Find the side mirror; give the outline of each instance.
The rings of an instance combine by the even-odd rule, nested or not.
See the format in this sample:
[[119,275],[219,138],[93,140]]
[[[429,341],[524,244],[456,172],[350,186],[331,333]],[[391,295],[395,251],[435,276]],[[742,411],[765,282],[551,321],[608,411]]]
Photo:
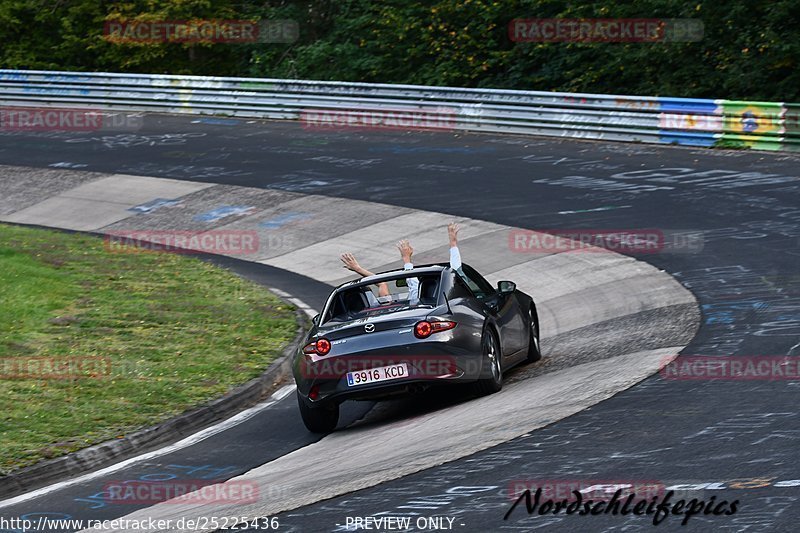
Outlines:
[[312,318],[312,323],[315,325],[319,325],[319,323],[320,315],[318,314]]
[[516,284],[511,281],[499,281],[497,285],[498,288],[498,292],[502,295],[512,294],[516,289]]

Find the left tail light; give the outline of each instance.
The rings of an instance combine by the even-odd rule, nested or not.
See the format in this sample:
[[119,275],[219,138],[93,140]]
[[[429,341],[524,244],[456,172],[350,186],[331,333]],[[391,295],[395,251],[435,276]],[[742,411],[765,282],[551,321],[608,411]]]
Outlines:
[[330,341],[324,338],[320,338],[314,342],[307,344],[303,349],[303,353],[308,354],[317,354],[323,356],[328,354],[331,349],[331,345]]

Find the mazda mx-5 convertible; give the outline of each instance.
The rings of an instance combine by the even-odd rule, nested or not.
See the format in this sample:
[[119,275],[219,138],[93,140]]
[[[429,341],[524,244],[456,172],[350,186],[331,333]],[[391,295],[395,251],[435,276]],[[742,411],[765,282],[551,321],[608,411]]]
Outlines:
[[538,319],[534,301],[511,281],[500,281],[496,289],[471,267],[464,264],[456,271],[443,263],[406,270],[389,271],[346,283],[333,290],[293,361],[299,407],[305,425],[311,432],[326,433],[336,428],[339,416],[339,405],[346,400],[378,400],[421,391],[433,386],[447,384],[471,384],[479,394],[495,393],[502,388],[504,371],[517,364],[537,361],[541,358]]

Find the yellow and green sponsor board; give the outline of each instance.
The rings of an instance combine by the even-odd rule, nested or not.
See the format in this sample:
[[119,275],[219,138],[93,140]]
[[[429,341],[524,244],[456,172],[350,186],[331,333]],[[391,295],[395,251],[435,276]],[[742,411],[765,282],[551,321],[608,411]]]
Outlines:
[[780,150],[784,127],[784,108],[783,103],[739,101],[731,101],[725,100],[723,104],[723,135],[721,141],[725,146],[766,150]]

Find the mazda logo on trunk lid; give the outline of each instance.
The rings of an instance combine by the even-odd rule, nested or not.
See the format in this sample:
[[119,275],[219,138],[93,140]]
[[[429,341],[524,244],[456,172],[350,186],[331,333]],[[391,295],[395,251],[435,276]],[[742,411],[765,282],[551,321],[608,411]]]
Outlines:
[[364,327],[365,331],[368,333],[374,332],[375,329],[375,325],[373,324],[366,324]]

